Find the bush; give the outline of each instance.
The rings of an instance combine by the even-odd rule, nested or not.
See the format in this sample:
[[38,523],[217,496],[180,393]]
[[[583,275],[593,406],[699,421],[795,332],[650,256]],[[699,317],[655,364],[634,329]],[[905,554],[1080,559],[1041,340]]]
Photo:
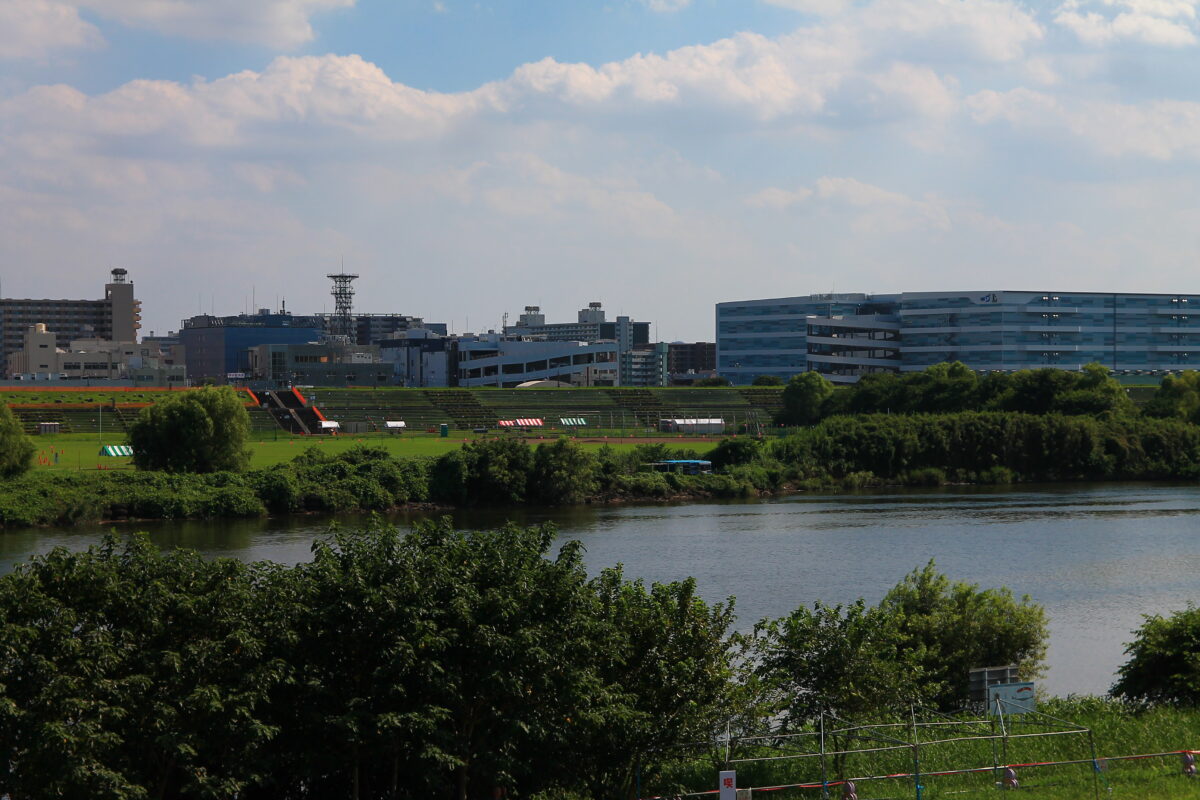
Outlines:
[[1130,658],[1118,671],[1119,679],[1111,691],[1114,696],[1130,699],[1185,706],[1200,706],[1200,607],[1191,606],[1166,618],[1157,615],[1148,617],[1137,631],[1135,640],[1127,646],[1126,653]]
[[225,470],[241,471],[249,464],[250,453],[246,446],[250,428],[249,415],[237,394],[229,387],[213,388],[209,387],[177,393],[166,400],[143,409],[129,430],[129,441],[134,451],[133,462],[139,470],[206,473]]

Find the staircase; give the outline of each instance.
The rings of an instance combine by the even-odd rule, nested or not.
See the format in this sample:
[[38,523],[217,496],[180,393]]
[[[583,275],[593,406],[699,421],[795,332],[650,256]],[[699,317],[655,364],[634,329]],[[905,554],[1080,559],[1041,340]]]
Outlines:
[[476,398],[473,391],[459,389],[457,390],[426,390],[424,394],[427,400],[449,417],[456,429],[470,429],[478,427],[495,427],[497,420],[495,412],[483,406]]
[[313,408],[304,403],[292,390],[263,391],[260,397],[268,403],[268,410],[284,430],[294,434],[312,435],[328,434],[329,430],[321,427],[319,417]]
[[606,390],[617,405],[631,414],[637,420],[638,424],[650,427],[657,427],[659,419],[663,417],[665,409],[660,399],[647,389],[627,388],[614,388]]

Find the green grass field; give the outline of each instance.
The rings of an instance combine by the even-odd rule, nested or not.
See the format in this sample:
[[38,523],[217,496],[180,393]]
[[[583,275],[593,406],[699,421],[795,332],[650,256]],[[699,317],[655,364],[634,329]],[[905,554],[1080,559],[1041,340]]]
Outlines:
[[[378,435],[321,437],[269,437],[249,443],[252,454],[250,468],[256,469],[291,460],[310,446],[331,454],[340,453],[358,446],[382,447],[395,457],[437,456],[459,448],[465,442],[478,437],[456,432],[448,438],[423,435],[404,435],[396,436]],[[31,437],[38,449],[33,467],[38,470],[60,470],[133,469],[129,458],[99,456],[101,441],[96,434],[62,434],[51,436],[37,436]],[[712,447],[720,438],[702,439],[679,439],[678,448],[703,451]],[[613,447],[630,447],[643,443],[647,439],[613,436],[606,441]],[[102,440],[105,445],[125,444],[125,436],[118,434],[106,434]],[[589,439],[580,443],[586,449],[600,449],[606,442]],[[543,439],[527,439],[531,446],[557,438],[549,434]]]

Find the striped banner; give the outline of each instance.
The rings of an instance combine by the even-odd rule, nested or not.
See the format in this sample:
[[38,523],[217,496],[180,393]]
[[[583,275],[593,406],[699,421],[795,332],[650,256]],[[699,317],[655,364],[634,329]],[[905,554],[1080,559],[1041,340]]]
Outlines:
[[514,421],[521,427],[540,427],[544,425],[543,419],[539,418],[519,418]]
[[587,424],[585,418],[560,418],[560,423],[564,426],[584,426]]
[[499,420],[497,424],[501,427],[516,427],[516,420]]
[[113,446],[102,446],[100,453],[101,456],[119,457],[130,457],[134,454],[132,447],[127,445],[115,445]]

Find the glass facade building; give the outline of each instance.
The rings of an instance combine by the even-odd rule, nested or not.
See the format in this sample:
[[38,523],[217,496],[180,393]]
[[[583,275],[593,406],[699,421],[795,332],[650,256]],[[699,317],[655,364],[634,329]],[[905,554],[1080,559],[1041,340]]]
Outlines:
[[720,303],[716,307],[718,372],[737,384],[749,384],[757,375],[776,375],[785,379],[801,371],[818,371],[836,382],[853,382],[869,372],[919,370],[936,363],[958,360],[979,371],[1008,371],[1046,366],[1074,370],[1095,361],[1120,374],[1158,374],[1200,367],[1200,294],[1149,294],[981,291],[977,292],[927,292],[878,295],[834,294]]

